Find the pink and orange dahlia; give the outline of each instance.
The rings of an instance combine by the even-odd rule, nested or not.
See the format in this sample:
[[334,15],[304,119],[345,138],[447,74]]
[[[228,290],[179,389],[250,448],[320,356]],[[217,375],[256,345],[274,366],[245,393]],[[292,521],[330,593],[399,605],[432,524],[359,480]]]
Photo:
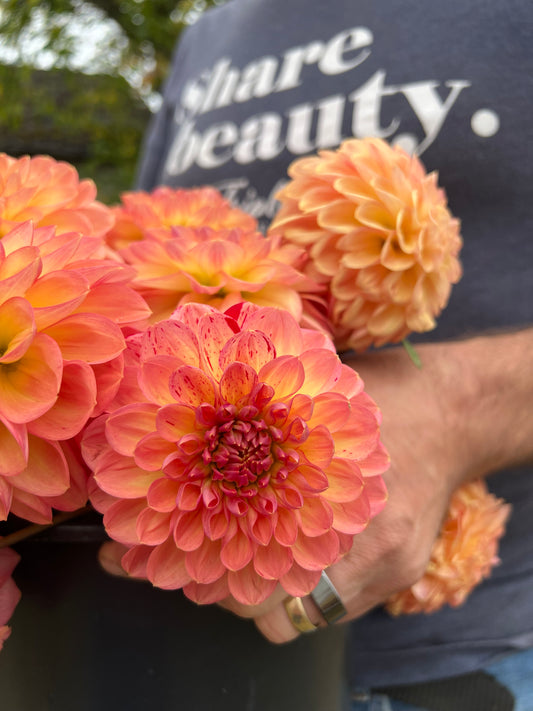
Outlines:
[[402,340],[411,332],[423,332],[434,328],[436,317],[447,303],[452,285],[460,279],[461,271],[458,255],[462,244],[458,221],[449,212],[444,191],[438,187],[436,173],[427,174],[419,160],[379,139],[346,140],[337,151],[321,151],[318,155],[296,160],[288,170],[292,180],[276,195],[282,205],[271,226],[269,234],[281,234],[286,242],[305,248],[308,254],[305,272],[325,286],[330,296],[329,316],[335,330],[335,340],[339,349],[350,348],[360,350]]
[[139,191],[124,193],[121,197],[122,204],[113,208],[115,223],[106,236],[107,243],[115,249],[119,250],[133,242],[149,237],[163,241],[173,236],[174,227],[187,227],[191,228],[208,227],[214,230],[223,230],[240,229],[248,232],[257,230],[256,220],[245,212],[232,206],[215,188],[207,187],[192,189],[174,189],[167,186],[161,186],[150,192]]
[[21,597],[20,591],[14,582],[11,576],[21,557],[16,552],[9,548],[4,548],[0,550],[0,651],[3,647],[3,644],[10,635],[11,630],[7,623],[10,619]]
[[[287,311],[240,304],[223,313],[205,305],[187,304],[172,317],[129,339],[129,373],[116,401],[121,405],[87,426],[82,446],[85,458],[94,473],[93,505],[104,513],[104,524],[110,537],[130,548],[121,561],[129,575],[148,579],[156,586],[169,589],[182,588],[187,596],[199,603],[214,603],[230,594],[244,604],[257,604],[271,594],[279,583],[291,595],[305,595],[317,584],[321,571],[349,550],[354,537],[385,504],[386,494],[381,474],[388,468],[388,457],[379,439],[380,414],[355,371],[341,363],[329,338],[315,331],[302,329]],[[136,361],[136,382],[131,376]]]
[[80,180],[76,169],[70,164],[58,161],[48,156],[14,158],[0,152],[0,239],[19,224],[31,220],[35,226],[53,226],[58,234],[77,231],[90,236],[101,238],[113,225],[113,216],[111,210],[96,200],[96,187],[92,180]]
[[115,261],[94,258],[100,247],[100,240],[74,233],[56,234],[53,228],[35,228],[27,221],[7,233],[0,242],[0,520],[6,519],[9,512],[37,523],[48,523],[51,518],[51,506],[70,508],[80,497],[72,497],[69,461],[74,462],[73,446],[67,446],[66,441],[78,434],[89,419],[103,411],[116,393],[122,376],[125,342],[120,325],[145,319],[149,311],[142,299],[131,287],[132,269]]
[[510,512],[510,506],[490,493],[484,480],[477,480],[461,486],[452,497],[446,518],[432,550],[430,561],[423,577],[408,589],[393,596],[387,603],[387,609],[392,615],[435,612],[446,604],[456,607],[463,603],[474,587],[489,576],[493,567],[500,562],[497,553],[498,543],[505,530],[505,524]]

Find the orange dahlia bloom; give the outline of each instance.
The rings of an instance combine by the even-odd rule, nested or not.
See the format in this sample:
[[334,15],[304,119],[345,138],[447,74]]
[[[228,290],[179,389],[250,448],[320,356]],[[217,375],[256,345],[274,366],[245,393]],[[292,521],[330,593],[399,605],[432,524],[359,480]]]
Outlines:
[[4,548],[0,550],[0,651],[3,647],[3,644],[10,635],[11,630],[7,623],[13,614],[14,610],[20,599],[21,595],[11,576],[13,571],[21,557],[14,551],[8,548]]
[[109,208],[96,201],[96,188],[92,180],[80,180],[76,169],[70,164],[58,161],[48,156],[14,158],[0,152],[0,239],[18,224],[31,220],[35,226],[54,226],[57,234],[74,231],[100,238],[110,229],[113,223],[113,217]]
[[173,236],[163,241],[148,238],[131,244],[119,252],[125,261],[136,269],[137,275],[133,283],[152,309],[152,322],[168,318],[177,307],[188,302],[204,303],[223,310],[244,300],[264,306],[273,306],[286,309],[299,321],[303,315],[301,292],[311,292],[317,289],[316,284],[299,272],[297,268],[303,257],[303,250],[290,245],[281,246],[278,237],[266,238],[258,232],[239,229],[214,229],[210,227],[181,227],[173,229]]
[[318,156],[304,158],[294,162],[288,171],[292,179],[277,195],[281,207],[270,228],[270,234],[282,234],[285,241],[305,248],[308,252],[307,273],[321,282],[329,291],[330,301],[329,317],[333,324],[338,347],[359,350],[402,340],[411,332],[424,332],[435,327],[435,318],[446,305],[452,284],[460,280],[461,268],[457,256],[462,244],[459,232],[459,222],[450,215],[443,190],[438,187],[436,173],[427,174],[419,160],[379,139],[346,140],[337,151],[321,151]]
[[116,223],[106,236],[107,244],[116,249],[120,249],[135,241],[150,237],[164,240],[172,236],[174,227],[209,227],[216,230],[226,230],[235,228],[254,232],[257,228],[256,220],[242,210],[232,207],[216,188],[206,187],[191,189],[174,189],[163,185],[150,193],[142,191],[124,193],[121,197],[122,204],[112,209]]
[[126,379],[120,407],[92,422],[85,432],[82,447],[86,461],[94,472],[93,504],[104,513],[104,525],[112,538],[130,548],[121,561],[128,573],[166,589],[183,588],[186,596],[199,603],[216,602],[230,594],[244,604],[256,604],[268,597],[279,583],[291,595],[305,595],[317,584],[321,571],[350,549],[354,537],[384,505],[386,494],[381,475],[388,465],[388,457],[379,440],[379,411],[364,390],[360,377],[340,361],[330,340],[316,331],[301,329],[287,311],[241,304],[223,313],[205,305],[187,304],[174,317],[130,338],[130,362],[137,360],[137,382]]
[[446,518],[432,550],[430,561],[423,577],[408,589],[393,596],[387,603],[387,610],[394,615],[423,612],[428,613],[436,611],[446,604],[455,607],[461,605],[474,587],[490,575],[492,568],[499,563],[497,552],[498,542],[504,532],[505,524],[510,512],[510,506],[490,493],[484,481],[477,480],[461,486],[452,497]]
[[6,519],[9,512],[37,523],[50,522],[52,500],[58,508],[72,506],[70,468],[75,456],[66,441],[78,434],[89,418],[102,412],[115,395],[122,375],[125,342],[120,325],[145,319],[149,311],[139,295],[130,286],[133,270],[115,261],[93,258],[100,246],[100,240],[74,233],[55,234],[53,228],[35,228],[27,221],[6,234],[0,242],[0,520]]

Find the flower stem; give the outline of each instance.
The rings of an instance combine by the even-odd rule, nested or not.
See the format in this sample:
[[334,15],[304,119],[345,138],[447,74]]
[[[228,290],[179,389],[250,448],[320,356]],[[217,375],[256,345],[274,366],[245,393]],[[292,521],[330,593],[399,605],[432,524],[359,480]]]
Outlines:
[[49,524],[32,524],[4,537],[0,537],[0,549],[14,545],[47,529],[58,525],[72,519],[93,511],[92,506],[88,505],[72,512],[63,512],[55,515]]
[[419,369],[423,368],[422,367],[422,363],[420,357],[415,348],[408,339],[403,339],[402,344],[414,365]]

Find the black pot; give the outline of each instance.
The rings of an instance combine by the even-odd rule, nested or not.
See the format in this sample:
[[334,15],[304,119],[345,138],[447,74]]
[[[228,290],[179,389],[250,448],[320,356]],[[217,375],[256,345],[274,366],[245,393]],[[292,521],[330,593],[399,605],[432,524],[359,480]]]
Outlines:
[[[12,711],[199,711],[334,711],[340,707],[344,638],[342,626],[299,637],[295,642],[281,646],[270,644],[257,631],[251,621],[239,619],[216,606],[198,606],[186,599],[181,592],[156,590],[148,583],[115,578],[103,572],[97,561],[97,552],[105,535],[99,524],[66,526],[15,546],[23,558],[13,574],[23,596],[10,622],[12,633],[0,655],[0,708]],[[69,531],[76,530],[76,541],[69,540]]]

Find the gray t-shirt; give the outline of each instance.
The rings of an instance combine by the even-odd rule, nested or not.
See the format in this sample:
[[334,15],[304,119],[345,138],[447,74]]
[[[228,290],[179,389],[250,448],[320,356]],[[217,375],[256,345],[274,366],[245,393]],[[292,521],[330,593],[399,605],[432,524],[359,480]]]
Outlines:
[[[441,185],[446,189],[451,209],[462,220],[464,274],[430,339],[439,340],[505,327],[518,328],[533,324],[533,173],[531,99],[533,86],[532,13],[529,0],[448,0],[444,3],[421,3],[417,0],[334,0],[317,4],[306,0],[235,0],[206,14],[181,39],[166,86],[163,105],[147,135],[138,186],[147,190],[159,184],[188,187],[211,184],[267,225],[277,208],[273,195],[286,179],[287,165],[294,159],[322,148],[335,148],[343,138],[376,135],[416,151],[428,169],[439,171]],[[508,651],[533,645],[533,472],[526,468],[490,477],[490,488],[513,505],[513,514],[501,547],[502,564],[461,608],[394,620],[378,609],[352,625],[348,664],[352,684],[379,686],[450,675],[474,669]]]

